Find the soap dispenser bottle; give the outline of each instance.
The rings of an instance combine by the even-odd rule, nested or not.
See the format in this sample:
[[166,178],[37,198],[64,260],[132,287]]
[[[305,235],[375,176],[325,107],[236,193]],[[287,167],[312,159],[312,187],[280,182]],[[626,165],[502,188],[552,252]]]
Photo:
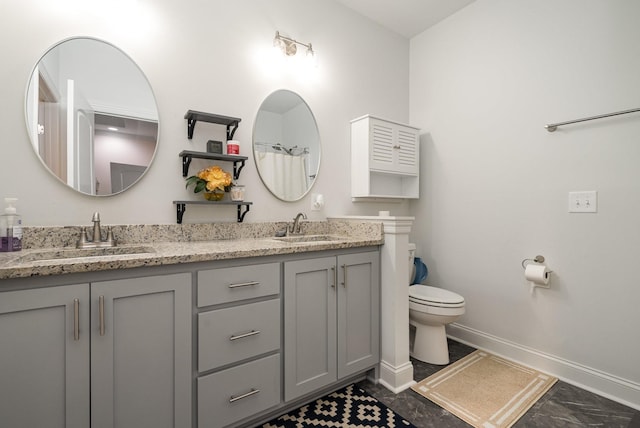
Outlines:
[[7,252],[20,251],[22,248],[22,220],[16,209],[13,205],[17,200],[16,198],[5,198],[5,202],[7,206],[4,214],[0,215],[0,252]]

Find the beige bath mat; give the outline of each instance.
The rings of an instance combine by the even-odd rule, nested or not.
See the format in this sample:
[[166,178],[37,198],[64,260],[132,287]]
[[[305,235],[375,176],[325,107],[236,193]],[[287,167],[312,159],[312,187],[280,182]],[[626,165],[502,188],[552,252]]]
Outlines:
[[557,380],[556,378],[483,351],[478,350],[425,379],[412,387],[412,389],[476,428],[505,428],[513,425]]

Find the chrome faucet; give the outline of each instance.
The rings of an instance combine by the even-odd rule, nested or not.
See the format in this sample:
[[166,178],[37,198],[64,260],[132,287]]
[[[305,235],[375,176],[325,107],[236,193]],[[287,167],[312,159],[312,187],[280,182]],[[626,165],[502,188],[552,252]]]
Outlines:
[[86,227],[82,227],[81,230],[80,237],[77,243],[77,248],[89,248],[108,247],[112,247],[116,245],[113,235],[111,227],[107,227],[107,235],[105,240],[102,239],[102,233],[100,223],[100,216],[98,212],[94,212],[92,220],[93,224],[93,235],[91,239],[88,239]]
[[302,219],[306,220],[307,218],[306,214],[305,214],[301,212],[296,215],[297,216],[293,219],[293,223],[289,231],[292,234],[299,234],[301,233],[301,229],[300,220]]

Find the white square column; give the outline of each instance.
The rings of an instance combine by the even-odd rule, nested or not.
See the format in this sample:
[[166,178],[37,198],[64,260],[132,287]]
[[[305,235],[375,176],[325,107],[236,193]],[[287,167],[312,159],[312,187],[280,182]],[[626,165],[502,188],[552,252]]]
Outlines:
[[410,232],[414,217],[379,217],[383,223],[385,242],[381,249],[381,359],[379,373],[379,382],[394,393],[398,393],[415,384],[413,376],[413,367],[409,355],[409,261],[408,236]]

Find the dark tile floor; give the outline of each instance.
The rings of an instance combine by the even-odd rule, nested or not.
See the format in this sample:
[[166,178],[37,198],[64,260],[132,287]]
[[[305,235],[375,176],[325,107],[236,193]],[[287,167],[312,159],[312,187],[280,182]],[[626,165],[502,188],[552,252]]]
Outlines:
[[[558,427],[567,428],[590,427],[617,428],[640,428],[640,412],[618,403],[563,382],[559,381],[514,425],[514,428],[551,428]],[[368,381],[362,381],[358,385],[406,419],[420,428],[466,428],[471,426],[410,389],[395,395],[380,385],[376,385]],[[442,366],[428,364],[412,359],[415,380],[419,381],[438,371]],[[451,363],[474,351],[472,347],[450,340],[449,345]]]

